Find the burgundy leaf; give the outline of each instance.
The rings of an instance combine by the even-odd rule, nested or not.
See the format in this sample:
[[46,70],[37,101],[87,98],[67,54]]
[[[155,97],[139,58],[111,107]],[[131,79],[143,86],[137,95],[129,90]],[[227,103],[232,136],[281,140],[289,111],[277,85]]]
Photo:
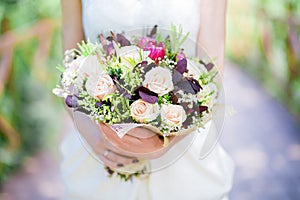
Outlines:
[[182,74],[187,71],[187,60],[185,59],[180,59],[182,60],[178,61],[176,66],[175,69],[176,70]]
[[197,80],[193,78],[189,78],[188,80],[190,84],[196,93],[198,93],[202,88]]
[[128,94],[125,94],[124,97],[130,100],[133,98],[132,95]]
[[117,34],[117,40],[119,44],[120,42],[121,47],[126,46],[130,46],[131,45],[129,40],[123,35],[121,34]]
[[209,72],[212,68],[213,70],[214,64],[213,63],[209,63],[206,65],[206,68]]
[[153,68],[158,66],[154,63],[151,63],[145,67],[144,70],[144,74],[145,74]]
[[142,91],[139,91],[139,96],[146,102],[153,104],[157,102],[158,102],[158,98],[157,96],[153,96],[146,93]]
[[109,42],[111,43],[107,46],[107,50],[106,55],[109,56],[115,54],[115,50],[112,42]]
[[110,34],[111,32],[111,36],[113,40],[117,43],[118,42],[117,38],[113,32],[111,30]]
[[207,64],[202,60],[200,60],[200,63],[204,65],[207,70],[210,71],[212,68],[213,70],[214,64],[213,63],[209,63]]
[[194,89],[188,80],[185,79],[181,80],[181,81],[177,83],[177,86],[181,89],[186,93],[196,94],[195,90]]
[[155,93],[144,87],[140,87],[136,90],[138,94],[141,98],[142,99],[147,102],[150,103],[154,104],[155,103],[158,101],[158,95]]
[[209,109],[208,108],[207,106],[201,106],[200,104],[199,109],[200,114],[201,113]]
[[106,39],[107,40],[110,42],[113,41],[113,37],[111,36],[107,36]]
[[102,33],[101,35],[100,33],[99,38],[100,42],[105,52],[106,50],[107,52],[107,41]]
[[172,92],[170,94],[171,96],[171,100],[173,104],[177,104],[178,102],[178,97]]
[[71,108],[75,108],[78,107],[78,101],[77,97],[72,95],[68,95],[65,100],[66,105]]
[[96,102],[95,106],[101,108],[103,106],[104,102],[100,101],[102,102]]
[[159,26],[155,25],[152,29],[149,35],[147,36],[151,38],[155,38],[157,33],[157,27]]
[[194,109],[188,109],[186,112],[187,115],[192,114],[194,111]]
[[147,67],[148,62],[147,61],[142,61],[140,64],[142,65],[140,66],[144,68]]
[[182,74],[176,70],[175,69],[172,76],[172,80],[174,85],[178,83],[181,79],[182,78]]

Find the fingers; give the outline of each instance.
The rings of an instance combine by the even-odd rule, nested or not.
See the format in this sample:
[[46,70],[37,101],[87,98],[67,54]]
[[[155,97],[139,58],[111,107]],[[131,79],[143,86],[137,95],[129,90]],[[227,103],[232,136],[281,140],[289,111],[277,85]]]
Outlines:
[[131,163],[136,163],[139,161],[134,157],[132,157],[121,154],[117,149],[112,147],[109,145],[103,140],[98,140],[97,143],[96,148],[95,146],[94,151],[105,165],[111,167],[109,168],[114,168],[123,167],[124,165],[133,164]]
[[144,139],[151,137],[157,134],[155,133],[150,130],[145,128],[141,128],[137,127],[138,128],[135,128],[131,130],[126,134],[129,135],[130,135],[137,138]]
[[135,158],[124,156],[112,151],[108,150],[104,150],[102,154],[99,155],[99,157],[104,163],[106,165],[112,168],[124,167],[122,166],[126,165],[136,163],[139,161]]
[[[157,134],[153,134],[151,137],[143,138],[136,137],[132,135],[128,134],[127,134],[121,138],[114,132],[111,128],[104,124],[100,124],[100,128],[107,139],[113,146],[124,151],[123,153],[127,154],[134,153],[142,154],[155,152],[158,151],[163,148],[163,141],[159,138]],[[138,135],[139,133],[145,135],[150,135],[151,131],[147,129],[141,128],[136,128],[130,131],[135,135]]]

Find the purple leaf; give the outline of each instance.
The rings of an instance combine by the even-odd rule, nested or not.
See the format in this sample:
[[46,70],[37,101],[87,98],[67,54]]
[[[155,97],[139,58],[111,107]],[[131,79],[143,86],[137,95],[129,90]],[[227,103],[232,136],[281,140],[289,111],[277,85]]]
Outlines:
[[145,74],[153,68],[157,66],[155,63],[151,63],[145,67],[144,70],[144,74]]
[[65,100],[66,105],[71,108],[75,108],[78,107],[78,100],[75,96],[71,95],[68,95]]
[[155,93],[144,87],[139,87],[137,90],[138,94],[141,98],[143,100],[149,103],[153,104],[157,102],[158,100],[158,95]]
[[152,29],[149,35],[147,36],[151,38],[155,38],[157,33],[157,27],[159,26],[155,25]]
[[186,93],[196,94],[195,90],[194,89],[188,80],[185,79],[181,80],[181,81],[177,83],[177,86],[181,89]]
[[182,78],[182,74],[176,70],[175,69],[172,76],[172,80],[174,85],[178,83],[181,79]]
[[101,108],[104,103],[105,102],[100,101],[102,102],[96,102],[95,106]]
[[180,73],[182,74],[187,71],[187,60],[185,59],[180,59],[182,60],[178,61],[176,66],[175,69],[176,70]]
[[113,32],[111,30],[110,34],[111,32],[112,41],[113,39],[116,43],[117,41],[118,43],[117,38]]
[[213,70],[214,64],[213,63],[209,63],[206,65],[206,68],[209,72],[212,68]]
[[209,109],[208,108],[207,106],[206,106],[199,106],[199,112],[201,113]]
[[197,80],[193,78],[189,78],[188,80],[190,84],[196,93],[198,93],[202,88]]
[[194,111],[194,109],[190,108],[192,109],[188,109],[186,112],[187,115],[192,114]]
[[172,92],[170,94],[171,96],[171,100],[173,104],[177,104],[178,102],[178,97]]
[[106,39],[107,40],[110,42],[113,41],[113,37],[111,36],[107,36]]
[[113,44],[111,41],[107,48],[107,54],[105,55],[110,56],[114,54],[115,54],[115,50],[113,46]]
[[131,95],[127,93],[128,94],[124,94],[124,97],[130,100],[132,99],[132,96]]
[[157,96],[153,96],[143,92],[144,91],[139,91],[139,94],[142,99],[146,102],[153,104],[157,102],[158,102],[158,98]]
[[102,33],[101,35],[100,33],[99,38],[100,42],[104,50],[107,51],[107,41]]
[[147,61],[142,61],[140,64],[142,65],[140,66],[144,68],[147,67],[148,62]]
[[121,47],[126,46],[130,46],[131,45],[129,40],[128,39],[127,40],[125,36],[121,34],[117,34],[117,40],[119,44],[120,42]]
[[207,64],[202,60],[200,60],[200,63],[204,65],[207,70],[210,71],[212,68],[213,70],[214,64],[213,63],[209,63]]

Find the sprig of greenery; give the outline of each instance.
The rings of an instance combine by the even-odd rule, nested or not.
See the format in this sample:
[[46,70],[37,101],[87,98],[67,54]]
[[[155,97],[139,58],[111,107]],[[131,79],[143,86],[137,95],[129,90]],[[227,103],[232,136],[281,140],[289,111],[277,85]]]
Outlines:
[[178,27],[173,24],[171,24],[170,28],[170,32],[169,34],[170,38],[170,42],[172,50],[176,53],[178,53],[180,49],[180,48],[187,39],[190,33],[189,32],[185,35],[183,37],[183,29],[181,25],[177,28]]
[[65,72],[65,68],[60,64],[56,66],[56,68],[59,72],[64,73]]
[[207,73],[202,73],[199,78],[198,80],[201,86],[202,85],[207,85],[209,83],[213,83],[216,81],[214,80],[218,73],[218,72],[214,70],[212,71],[211,71]]
[[79,48],[79,52],[77,49],[76,52],[85,57],[87,57],[87,56],[95,54],[95,45],[89,41],[85,42],[85,41],[80,42],[82,43],[77,43],[77,44]]
[[105,169],[108,173],[108,176],[111,177],[116,173],[117,177],[121,178],[120,179],[125,181],[126,183],[129,180],[131,180],[131,182],[134,177],[140,177],[140,176],[145,174],[146,172],[146,168],[143,169],[131,174],[127,174],[118,172],[116,172],[110,168],[106,166]]
[[167,95],[159,96],[158,99],[158,103],[159,105],[164,104],[172,104],[171,95],[169,94],[165,94]]

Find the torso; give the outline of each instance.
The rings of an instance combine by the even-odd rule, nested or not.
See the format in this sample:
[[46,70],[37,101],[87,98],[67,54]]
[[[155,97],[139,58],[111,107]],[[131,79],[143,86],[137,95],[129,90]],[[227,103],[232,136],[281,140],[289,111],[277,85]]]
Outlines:
[[144,30],[157,25],[161,28],[167,29],[170,25],[172,23],[176,25],[182,25],[184,32],[190,32],[190,38],[195,41],[198,32],[200,17],[200,0],[191,0],[187,1],[177,0],[103,0],[82,0],[84,30],[86,37],[92,41],[96,41],[97,35],[100,33],[105,33],[109,31],[115,31],[119,32],[126,31],[131,31],[137,29],[144,29]]

